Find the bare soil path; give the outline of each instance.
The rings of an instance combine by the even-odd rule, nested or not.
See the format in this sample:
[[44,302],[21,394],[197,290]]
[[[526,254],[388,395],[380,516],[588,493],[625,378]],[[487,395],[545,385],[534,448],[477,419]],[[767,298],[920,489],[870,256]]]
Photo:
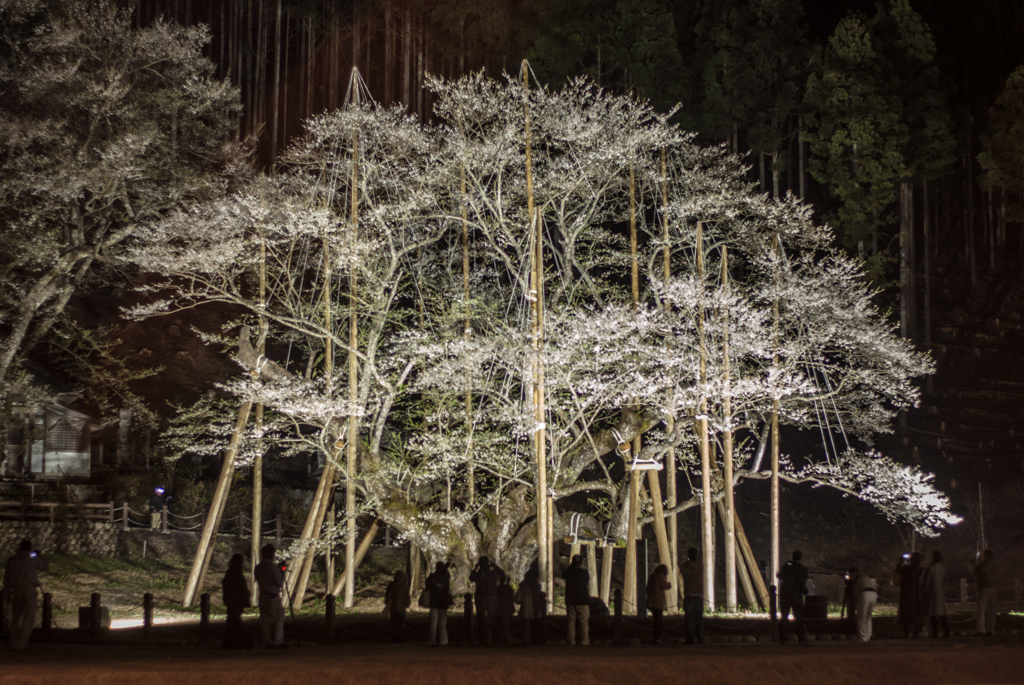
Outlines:
[[909,644],[885,641],[871,644],[784,646],[635,647],[433,648],[422,645],[386,646],[372,645],[316,646],[270,651],[229,652],[213,649],[35,644],[27,653],[0,652],[0,683],[34,685],[74,684],[79,685],[268,685],[295,683],[410,685],[491,685],[551,685],[716,683],[768,685],[774,683],[897,683],[904,685],[915,683],[1024,683],[1024,645],[976,641]]

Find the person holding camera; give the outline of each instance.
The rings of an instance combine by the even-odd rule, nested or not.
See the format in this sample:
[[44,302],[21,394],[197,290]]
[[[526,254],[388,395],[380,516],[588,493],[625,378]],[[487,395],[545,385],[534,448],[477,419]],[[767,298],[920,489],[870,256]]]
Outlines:
[[12,606],[8,648],[14,651],[26,651],[35,621],[39,582],[36,572],[48,570],[48,561],[37,551],[32,551],[32,541],[25,539],[19,544],[19,551],[8,560],[5,567],[3,585],[4,599]]
[[921,602],[921,585],[923,570],[921,566],[921,556],[920,552],[904,553],[899,566],[893,572],[893,584],[899,586],[900,590],[897,618],[897,622],[903,626],[904,638],[917,638],[923,627],[923,618]]
[[165,490],[161,487],[156,487],[149,501],[149,509],[151,517],[151,522],[150,529],[155,531],[159,529],[161,524],[162,514],[165,503]]
[[491,565],[488,557],[481,556],[468,579],[475,584],[475,597],[478,620],[478,626],[481,642],[488,645],[493,643],[493,628],[497,602],[497,588],[498,580],[497,569]]
[[788,637],[789,625],[789,615],[791,610],[795,621],[798,639],[801,644],[808,643],[807,631],[805,623],[804,602],[804,596],[807,592],[808,569],[801,564],[802,556],[801,551],[794,551],[791,560],[784,565],[777,574],[779,581],[779,607],[781,619],[779,629],[781,643],[785,643]]
[[428,592],[430,617],[428,641],[430,645],[448,645],[447,622],[447,613],[453,602],[450,589],[450,581],[449,564],[443,561],[438,561],[435,566],[435,571],[428,576],[425,582],[425,591]]

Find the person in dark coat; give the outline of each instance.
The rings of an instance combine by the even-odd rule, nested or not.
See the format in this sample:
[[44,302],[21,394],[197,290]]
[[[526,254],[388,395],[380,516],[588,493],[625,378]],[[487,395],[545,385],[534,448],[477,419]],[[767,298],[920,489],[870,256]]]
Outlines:
[[397,570],[394,575],[393,579],[386,588],[385,597],[386,606],[389,610],[389,615],[391,631],[391,643],[404,643],[404,624],[407,610],[411,603],[408,577],[404,570]]
[[802,556],[801,551],[794,551],[791,561],[787,562],[780,570],[777,575],[779,581],[779,607],[781,619],[779,629],[780,639],[784,644],[787,640],[789,629],[789,615],[791,610],[795,621],[798,639],[800,643],[808,642],[807,631],[805,623],[805,615],[804,596],[807,592],[808,570],[801,564]]
[[921,555],[918,551],[909,556],[908,563],[904,564],[903,560],[894,572],[894,578],[898,576],[900,591],[897,617],[898,623],[902,625],[905,638],[918,637],[923,627],[923,616],[921,602],[921,583],[923,571],[921,567]]
[[589,588],[590,579],[589,573],[583,566],[581,554],[573,556],[569,566],[564,572],[562,576],[565,582],[565,598],[567,622],[567,641],[570,646],[576,645],[576,637],[578,632],[581,646],[589,646],[589,605],[590,601]]
[[544,620],[543,606],[544,598],[539,579],[538,563],[535,561],[528,570],[523,580],[518,587],[514,595],[514,602],[519,605],[519,616],[522,628],[522,644],[528,645],[539,639],[543,633],[541,624]]
[[668,567],[661,563],[648,578],[647,587],[646,607],[652,612],[653,630],[653,644],[662,645],[661,636],[663,621],[663,614],[667,606],[667,592],[673,587],[668,580]]
[[429,601],[430,617],[428,641],[430,645],[448,645],[447,622],[447,613],[453,602],[450,589],[450,575],[447,562],[440,561],[435,564],[435,571],[428,576],[425,582],[425,588],[429,594]]
[[149,510],[151,515],[150,526],[150,530],[156,530],[160,528],[163,508],[165,503],[165,490],[161,487],[156,487],[149,501]]
[[498,570],[490,562],[488,557],[481,556],[468,579],[475,584],[475,597],[478,620],[478,626],[481,642],[487,644],[493,644],[493,628],[497,602]]
[[941,551],[934,551],[932,564],[922,573],[922,583],[921,590],[923,615],[930,617],[931,638],[938,638],[941,625],[943,635],[946,639],[950,637],[950,630],[945,602],[945,586],[947,574],[943,561],[943,555]]
[[703,613],[705,604],[703,582],[704,571],[702,563],[698,559],[698,550],[694,547],[690,547],[687,552],[687,561],[681,566],[680,571],[683,581],[683,591],[684,595],[683,606],[685,619],[686,641],[689,644],[699,643],[705,636]]
[[247,640],[243,630],[242,616],[246,608],[252,607],[250,592],[244,573],[244,555],[236,554],[231,557],[226,573],[222,581],[222,597],[227,613],[227,618],[225,624],[223,645],[224,649],[235,649],[251,647],[251,642]]
[[512,618],[515,613],[514,592],[507,575],[504,571],[498,570],[499,582],[496,592],[497,597],[495,619],[497,639],[498,644],[511,644],[511,626]]

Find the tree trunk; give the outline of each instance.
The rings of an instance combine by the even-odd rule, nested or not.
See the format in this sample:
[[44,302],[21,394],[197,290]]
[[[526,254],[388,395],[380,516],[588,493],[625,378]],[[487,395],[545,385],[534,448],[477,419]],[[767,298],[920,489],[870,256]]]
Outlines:
[[912,230],[911,221],[911,210],[913,199],[912,183],[908,182],[901,182],[899,188],[900,226],[900,323],[900,335],[905,339],[909,339],[910,319],[911,314],[910,307],[910,234]]
[[[924,329],[925,349],[931,351],[931,272],[930,266],[931,214],[930,201],[928,189],[928,180],[924,178],[922,191],[923,199],[923,259],[924,281]],[[933,393],[933,374],[929,374],[926,378],[926,390],[929,395]]]
[[[705,314],[702,294],[697,321],[700,352],[699,380],[702,387],[697,421],[700,445],[701,473],[701,493],[702,531],[704,566],[704,587],[705,607],[712,612],[715,606],[714,577],[715,563],[713,539],[714,533],[714,523],[712,501],[709,431],[707,418],[708,404],[704,389],[707,383],[706,367]],[[704,283],[704,271],[703,222],[697,222],[696,257],[698,277],[703,291]]]
[[280,93],[281,55],[281,30],[282,0],[277,0],[276,4],[275,21],[274,71],[271,126],[271,151],[270,160],[272,165],[276,162],[278,145]]
[[[723,330],[723,419],[725,426],[723,433],[723,451],[725,500],[724,505],[725,513],[723,517],[726,578],[726,610],[732,614],[737,608],[736,568],[736,544],[734,528],[733,455],[733,432],[731,428],[732,415],[731,398],[731,385],[729,355],[729,316],[727,307],[723,312],[724,323]],[[721,282],[724,293],[728,296],[729,290],[728,249],[725,245],[721,249],[722,260],[721,271]]]
[[402,86],[402,101],[408,111],[412,111],[411,89],[412,63],[412,28],[411,7],[407,4],[404,12],[403,51],[402,61],[403,63]]
[[799,197],[802,201],[805,197],[805,152],[804,143],[801,138],[803,130],[804,122],[803,114],[800,112],[798,123],[798,144],[799,174]]

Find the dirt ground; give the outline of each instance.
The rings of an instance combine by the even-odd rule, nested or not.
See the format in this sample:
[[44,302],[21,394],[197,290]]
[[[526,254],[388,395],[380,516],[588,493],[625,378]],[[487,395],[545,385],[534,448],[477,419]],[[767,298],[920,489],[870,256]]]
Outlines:
[[301,683],[426,685],[436,683],[450,685],[526,684],[579,685],[637,682],[748,683],[860,683],[871,682],[916,683],[1024,683],[1024,648],[1020,644],[943,641],[943,645],[924,642],[794,646],[621,647],[433,648],[422,645],[386,646],[373,645],[309,646],[278,651],[227,652],[216,649],[96,646],[43,644],[33,646],[28,653],[0,653],[0,682],[30,685],[74,684],[207,685]]

